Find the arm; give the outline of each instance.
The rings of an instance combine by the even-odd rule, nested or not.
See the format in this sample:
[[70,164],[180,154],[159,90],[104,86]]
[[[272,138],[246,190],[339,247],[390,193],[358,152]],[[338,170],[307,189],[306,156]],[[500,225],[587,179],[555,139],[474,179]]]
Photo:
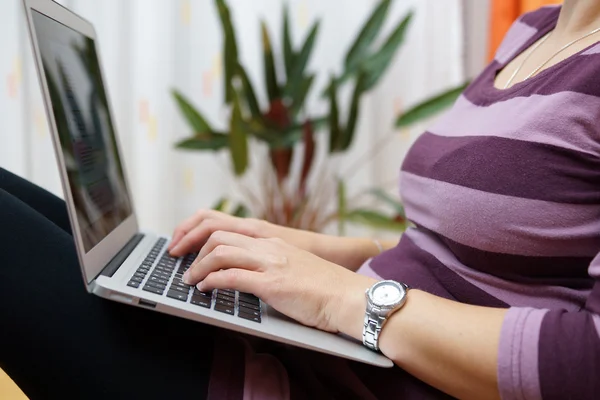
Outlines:
[[[440,298],[418,290],[410,290],[405,306],[389,318],[380,336],[380,350],[399,366],[421,380],[455,397],[463,399],[492,399],[499,398],[497,375],[498,349],[503,321],[507,310],[478,307],[463,304]],[[348,302],[349,296],[340,304],[346,304],[339,316],[339,331],[362,341],[362,328],[366,304],[363,292]]]
[[[367,260],[380,254],[381,250],[373,239],[363,238],[337,237],[303,231],[299,231],[288,228],[278,227],[276,228],[294,231],[298,235],[307,235],[309,239],[308,244],[305,249],[318,256],[324,259],[345,267],[351,271],[356,272]],[[379,241],[382,247],[383,251],[391,249],[397,245],[397,241]],[[284,238],[288,235],[274,236],[275,237],[281,237],[289,243],[294,243]]]
[[[310,252],[324,259],[345,267],[352,271],[357,271],[366,260],[379,254],[381,249],[370,239],[337,237],[280,226],[262,220],[238,218],[219,212],[211,210],[200,210],[177,227],[173,235],[173,239],[169,249],[173,256],[182,256],[188,253],[200,250],[208,238],[216,231],[226,231],[241,234],[255,238],[279,238],[299,248]],[[393,241],[381,242],[384,250],[392,248],[398,243]]]
[[[420,379],[449,394],[461,398],[547,399],[578,398],[597,398],[600,391],[600,381],[596,377],[600,356],[600,254],[590,268],[590,274],[597,282],[583,310],[575,312],[555,311],[526,308],[497,309],[468,305],[440,298],[418,290],[409,291],[407,304],[391,317],[381,333],[380,347],[395,363]],[[203,290],[230,288],[255,294],[278,311],[306,325],[330,332],[340,332],[361,340],[366,301],[363,291],[377,281],[372,278],[357,274],[278,239],[257,239],[229,232],[216,232],[210,238],[191,267],[184,276],[184,281]]]
[[[573,312],[516,307],[507,310],[472,306],[440,298],[418,290],[410,290],[405,306],[390,317],[380,336],[380,349],[399,366],[423,381],[453,396],[463,399],[499,398],[508,399],[579,399],[597,398],[600,393],[600,381],[597,377],[600,360],[600,253],[590,265],[589,274],[596,282],[583,308]],[[359,310],[365,306],[364,294],[348,293],[337,303],[340,308],[336,323],[340,331],[361,340],[364,313]]]

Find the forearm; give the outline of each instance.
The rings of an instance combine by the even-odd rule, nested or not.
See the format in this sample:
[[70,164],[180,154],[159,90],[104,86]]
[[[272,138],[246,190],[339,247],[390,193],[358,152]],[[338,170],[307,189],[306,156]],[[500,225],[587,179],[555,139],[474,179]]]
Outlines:
[[[363,238],[333,237],[320,234],[316,241],[313,252],[320,257],[339,265],[343,266],[351,271],[356,272],[367,260],[380,254],[381,250],[373,239]],[[393,241],[380,241],[383,251],[393,248],[398,243]]]
[[[278,237],[297,247],[310,252],[326,260],[346,268],[354,272],[358,270],[363,264],[368,259],[378,255],[381,251],[379,247],[372,239],[364,238],[339,237],[301,230],[268,223],[263,230],[263,234],[268,237]],[[397,245],[397,241],[379,241],[384,251],[390,249]]]
[[[389,318],[382,331],[379,344],[381,351],[399,366],[423,381],[453,396],[464,399],[499,398],[497,377],[498,349],[502,324],[506,310],[471,306],[447,300],[416,290],[410,290],[407,302],[403,308]],[[364,315],[366,304],[363,293],[349,295],[340,316],[340,331],[361,341]]]

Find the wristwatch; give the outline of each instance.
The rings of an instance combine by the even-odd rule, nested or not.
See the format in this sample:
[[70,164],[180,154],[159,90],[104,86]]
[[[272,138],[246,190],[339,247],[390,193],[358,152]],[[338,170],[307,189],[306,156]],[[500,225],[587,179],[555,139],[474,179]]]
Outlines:
[[380,333],[386,321],[394,312],[398,310],[405,304],[409,287],[408,285],[390,280],[385,280],[376,283],[370,288],[366,290],[367,307],[364,321],[363,336],[363,344],[368,348],[375,351],[379,351],[378,341]]

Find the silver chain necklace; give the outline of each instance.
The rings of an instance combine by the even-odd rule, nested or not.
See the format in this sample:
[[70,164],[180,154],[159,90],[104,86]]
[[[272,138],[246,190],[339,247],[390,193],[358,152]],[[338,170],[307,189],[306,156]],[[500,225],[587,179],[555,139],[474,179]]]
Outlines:
[[[597,28],[581,37],[570,42],[562,47],[557,51],[553,54],[543,63],[527,76],[523,81],[525,81],[529,79],[536,74],[558,55],[568,48],[577,43],[599,32],[600,32],[600,28]],[[551,36],[553,34],[549,33],[540,41],[534,46],[519,66],[512,75],[504,87],[504,90],[508,88],[522,69],[526,63],[541,45],[547,41]]]

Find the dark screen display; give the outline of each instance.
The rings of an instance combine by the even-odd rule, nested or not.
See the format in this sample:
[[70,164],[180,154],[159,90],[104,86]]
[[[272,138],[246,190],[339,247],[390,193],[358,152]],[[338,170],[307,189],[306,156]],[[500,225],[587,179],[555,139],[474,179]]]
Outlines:
[[110,115],[105,87],[101,75],[95,44],[93,40],[33,10],[33,20],[54,115],[73,199],[76,207],[77,219],[87,253],[133,213],[116,144],[114,127]]

